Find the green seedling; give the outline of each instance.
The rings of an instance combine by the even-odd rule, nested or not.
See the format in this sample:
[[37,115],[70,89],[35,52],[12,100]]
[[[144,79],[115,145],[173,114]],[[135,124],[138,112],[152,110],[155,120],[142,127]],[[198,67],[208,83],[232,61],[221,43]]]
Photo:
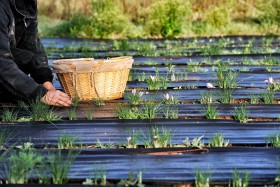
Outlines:
[[147,56],[155,56],[157,54],[156,51],[156,46],[152,43],[148,42],[150,43],[143,43],[142,45],[138,45],[138,49],[137,49],[140,55]]
[[32,101],[28,104],[21,101],[20,100],[19,104],[23,109],[27,111],[32,120],[37,121],[55,121],[60,120],[60,117],[54,112],[54,108],[50,106],[45,104],[40,101],[40,97],[39,97]]
[[86,119],[89,120],[93,120],[94,116],[93,118],[93,108],[89,108],[91,109],[87,110],[86,115]]
[[102,170],[101,173],[101,186],[106,186],[107,180],[106,174],[104,170]]
[[74,148],[75,144],[80,140],[80,138],[75,136],[71,136],[70,134],[66,132],[67,133],[62,134],[64,135],[59,135],[58,140],[58,149],[69,149]]
[[250,104],[259,104],[260,102],[260,97],[257,95],[253,93],[252,93],[249,95],[250,99]]
[[225,141],[224,138],[223,134],[219,133],[216,133],[213,137],[209,139],[209,146],[212,147],[227,147],[229,145],[229,141]]
[[161,85],[161,89],[166,90],[168,87],[168,81],[167,83],[168,79],[167,77],[163,78],[165,77],[161,77],[160,80]]
[[263,92],[263,100],[264,104],[273,104],[275,96],[275,95],[274,91],[270,90]]
[[72,165],[74,161],[79,154],[79,153],[80,152],[76,151],[69,150],[67,155],[65,158],[62,154],[61,150],[59,150],[56,154],[52,155],[49,156],[49,160],[48,161],[49,163],[48,168],[50,172],[53,184],[63,184],[67,183],[68,179],[67,177],[70,171]]
[[4,127],[0,127],[0,149],[1,151],[4,147],[4,146],[14,134],[13,132]]
[[234,119],[239,121],[241,123],[246,123],[248,122],[249,114],[249,110],[247,109],[247,105],[245,104],[244,103],[241,107],[237,108],[234,109],[233,114]]
[[16,122],[18,117],[18,111],[14,111],[14,110],[8,108],[4,108],[1,115],[2,122]]
[[116,146],[114,144],[109,141],[110,142],[106,144],[101,142],[98,138],[97,140],[96,147],[99,148],[105,149],[108,148],[113,148]]
[[[232,187],[248,187],[249,185],[249,174],[248,172],[242,173],[241,174],[238,170],[234,170],[232,177]],[[242,176],[243,174],[243,178]]]
[[280,83],[278,82],[273,82],[273,83],[268,85],[268,89],[272,91],[280,91]]
[[179,100],[175,97],[171,95],[168,94],[168,93],[164,93],[166,94],[163,94],[163,99],[164,97],[163,104],[178,104],[179,102]]
[[71,120],[77,120],[77,118],[76,107],[71,108],[68,112],[68,119]]
[[210,186],[209,182],[210,184],[210,178],[209,180],[210,174],[210,172],[208,171],[203,171],[197,170],[195,174],[195,183],[196,187],[208,187]]
[[75,96],[72,100],[72,105],[75,109],[78,105],[80,100],[78,96]]
[[138,104],[143,100],[142,97],[144,93],[144,92],[136,90],[137,89],[132,89],[131,93],[129,93],[127,94],[128,102],[133,105],[137,105]]
[[129,175],[128,179],[122,179],[119,183],[118,181],[117,186],[131,186],[142,187],[146,186],[142,183],[142,171],[139,171],[137,175],[136,179],[134,179],[133,174],[135,172],[131,171],[129,174]]
[[43,157],[37,153],[36,153],[31,149],[27,150],[22,150],[17,153],[12,154],[8,159],[8,166],[6,166],[6,171],[7,183],[12,184],[26,184],[28,181],[30,175],[42,164]]
[[193,139],[191,142],[190,139],[187,137],[184,141],[185,145],[188,147],[192,147],[203,148],[205,146],[204,142],[201,141],[204,136],[203,134],[202,136],[201,136],[197,138],[193,138]]
[[168,105],[163,107],[163,112],[165,119],[178,119],[179,112],[178,109],[179,108],[171,107]]
[[216,119],[218,115],[218,113],[217,109],[209,104],[207,104],[207,106],[204,110],[204,115],[206,119]]
[[148,85],[148,89],[151,90],[159,90],[161,87],[161,82],[160,78],[157,77],[159,76],[150,76],[146,81]]
[[171,131],[166,129],[163,126],[161,131],[161,133],[157,127],[153,127],[152,129],[153,139],[153,147],[156,148],[161,148],[166,147],[171,145],[172,137]]
[[218,93],[220,98],[221,99],[219,99],[221,103],[225,104],[229,104],[231,101],[233,97],[232,98],[233,89],[226,89],[224,90],[223,90]]
[[133,130],[130,136],[128,138],[127,136],[127,141],[126,148],[137,148],[137,144],[140,138],[140,134],[134,130]]
[[213,91],[209,91],[211,92],[203,92],[201,93],[200,102],[202,104],[208,104],[213,103],[213,95],[214,95]]
[[23,143],[23,145],[21,145],[16,146],[14,147],[20,150],[34,150],[34,144],[31,142],[24,142],[26,143]]
[[271,145],[272,147],[279,148],[280,146],[280,133],[271,133],[273,134],[268,134],[266,137],[266,146],[267,146]]
[[217,80],[218,78],[217,83],[218,87],[224,89],[229,89],[229,88],[231,89],[236,88],[237,84],[237,78],[238,74],[237,73],[232,71],[227,71],[229,72],[218,72],[217,75]]
[[138,108],[136,107],[131,108],[128,106],[123,106],[117,109],[116,110],[115,112],[119,119],[138,119],[139,117],[139,112],[140,112]]
[[155,119],[160,108],[160,104],[144,104],[143,108],[140,111],[139,109],[138,118],[141,119]]
[[99,98],[94,100],[93,99],[92,103],[97,106],[100,106],[105,105],[104,99],[103,101],[101,98]]

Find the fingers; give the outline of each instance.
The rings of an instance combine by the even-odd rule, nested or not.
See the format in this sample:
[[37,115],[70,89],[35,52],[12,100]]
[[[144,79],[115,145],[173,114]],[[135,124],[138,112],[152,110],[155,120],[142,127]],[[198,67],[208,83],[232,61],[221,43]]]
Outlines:
[[41,100],[43,103],[50,105],[58,106],[67,107],[71,106],[72,103],[68,95],[58,90],[54,90],[52,91],[48,91],[45,95]]

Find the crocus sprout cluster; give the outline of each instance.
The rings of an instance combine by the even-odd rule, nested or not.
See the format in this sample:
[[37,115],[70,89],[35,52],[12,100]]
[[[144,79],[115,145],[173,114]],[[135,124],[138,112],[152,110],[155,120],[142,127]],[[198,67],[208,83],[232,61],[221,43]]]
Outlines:
[[127,96],[129,103],[133,104],[134,105],[138,104],[142,101],[142,97],[144,93],[144,92],[136,90],[137,89],[132,89],[131,94],[130,92]]
[[275,82],[273,78],[271,77],[269,77],[268,80],[263,81],[267,84],[268,88],[268,90],[277,91],[279,91],[280,89],[280,83],[279,82]]
[[174,97],[174,96],[167,94],[169,93],[164,93],[166,94],[163,94],[164,99],[163,103],[166,104],[177,104],[178,102],[179,101],[175,98]]

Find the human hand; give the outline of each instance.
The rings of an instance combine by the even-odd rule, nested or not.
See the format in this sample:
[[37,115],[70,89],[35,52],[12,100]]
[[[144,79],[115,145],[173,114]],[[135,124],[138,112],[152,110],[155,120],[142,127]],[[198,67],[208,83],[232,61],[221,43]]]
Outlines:
[[48,90],[51,91],[52,90],[56,90],[56,89],[52,83],[48,81],[44,83],[43,82],[43,86]]
[[42,102],[48,105],[51,105],[65,107],[70,107],[72,103],[68,95],[58,90],[50,90],[41,98],[41,102]]

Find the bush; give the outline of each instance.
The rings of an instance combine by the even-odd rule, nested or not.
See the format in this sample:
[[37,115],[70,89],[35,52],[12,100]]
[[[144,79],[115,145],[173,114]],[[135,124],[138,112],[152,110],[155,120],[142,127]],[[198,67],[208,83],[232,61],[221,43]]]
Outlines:
[[280,25],[280,1],[278,0],[269,0],[262,3],[259,8],[262,12],[262,13],[259,18],[260,21],[262,25],[266,25],[268,26],[275,25],[279,27]]
[[122,7],[118,2],[110,0],[92,0],[92,15],[90,19],[91,21],[92,31],[92,35],[95,36],[102,38],[111,34],[119,34],[126,30],[130,23],[128,19],[124,14]]
[[74,16],[68,21],[66,21],[56,26],[49,31],[47,35],[51,36],[62,37],[81,37],[85,35],[84,32],[84,28],[88,25],[90,25],[90,22],[88,18],[83,15],[79,14],[78,14]]
[[221,6],[223,7],[217,7],[209,11],[209,12],[206,16],[206,22],[213,27],[218,28],[226,27],[231,21],[230,11],[225,7]]
[[160,35],[164,37],[172,37],[176,36],[181,33],[182,29],[182,25],[187,25],[192,21],[187,17],[190,15],[191,11],[191,6],[189,2],[184,0],[161,0],[156,2],[150,7],[149,11],[149,15],[146,22],[145,27],[149,34],[152,35]]

